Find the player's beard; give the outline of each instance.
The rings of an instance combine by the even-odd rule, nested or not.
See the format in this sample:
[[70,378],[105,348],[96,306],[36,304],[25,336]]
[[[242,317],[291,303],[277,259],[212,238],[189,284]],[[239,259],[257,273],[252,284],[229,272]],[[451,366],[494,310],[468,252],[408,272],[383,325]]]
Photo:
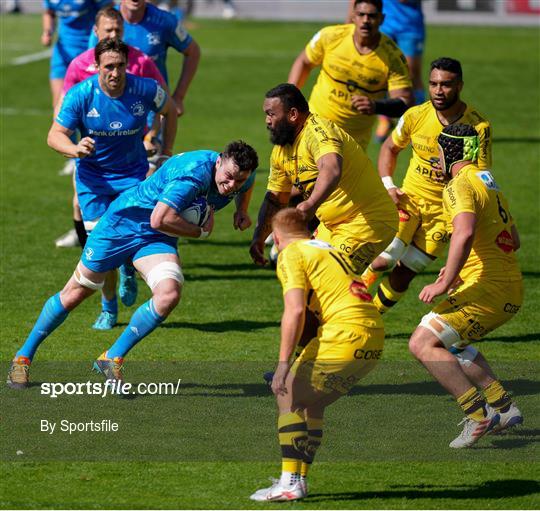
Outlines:
[[289,123],[286,118],[276,123],[275,128],[268,128],[270,132],[270,140],[273,144],[281,146],[290,145],[294,143],[295,138],[296,130],[295,126]]
[[459,99],[459,93],[455,92],[453,96],[449,97],[444,101],[442,105],[437,105],[433,102],[433,98],[431,98],[431,101],[434,108],[439,111],[443,111],[447,110],[453,106]]

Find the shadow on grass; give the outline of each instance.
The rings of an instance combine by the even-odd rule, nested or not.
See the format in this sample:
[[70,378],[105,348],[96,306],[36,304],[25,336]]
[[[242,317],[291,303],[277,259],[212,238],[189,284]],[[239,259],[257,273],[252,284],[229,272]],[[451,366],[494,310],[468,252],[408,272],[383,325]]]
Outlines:
[[246,332],[273,327],[278,327],[280,323],[273,321],[262,321],[240,320],[226,320],[228,321],[202,323],[184,322],[171,322],[162,324],[161,328],[193,329],[198,331],[207,332],[216,332],[220,333],[237,331]]
[[251,274],[232,274],[223,273],[225,274],[202,275],[185,274],[185,278],[187,282],[206,281],[234,281],[236,280],[241,281],[252,280],[256,281],[267,280],[275,280],[276,278],[275,273],[262,274],[259,272],[255,272]]
[[305,498],[304,502],[309,503],[329,501],[350,501],[372,499],[460,499],[468,500],[473,499],[505,499],[536,494],[540,492],[540,483],[534,480],[508,479],[487,481],[477,485],[462,485],[458,487],[441,485],[402,485],[390,486],[397,489],[377,491],[358,491],[331,493],[315,493]]

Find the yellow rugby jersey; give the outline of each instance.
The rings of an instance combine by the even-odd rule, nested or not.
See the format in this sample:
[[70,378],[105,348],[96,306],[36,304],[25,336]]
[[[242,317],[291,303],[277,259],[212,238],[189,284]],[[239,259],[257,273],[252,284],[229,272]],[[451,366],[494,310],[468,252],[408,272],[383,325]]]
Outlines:
[[336,249],[324,242],[317,240],[299,240],[288,245],[278,256],[277,269],[277,274],[283,289],[283,294],[292,289],[302,289],[306,291],[307,306],[318,318],[322,326],[329,324],[339,324],[344,323],[363,326],[371,328],[383,328],[382,319],[360,279],[352,270],[348,259]]
[[297,136],[293,145],[274,146],[271,156],[269,177],[267,190],[277,192],[290,192],[294,184],[300,191],[305,201],[310,196],[319,173],[316,162],[323,156],[330,153],[338,153],[342,158],[342,174],[338,186],[326,200],[321,204],[316,213],[318,218],[331,229],[335,225],[354,219],[361,215],[367,223],[382,222],[394,226],[396,218],[396,210],[373,165],[364,151],[347,133],[330,121],[315,114],[309,114],[302,130]]
[[[410,143],[412,147],[412,155],[402,187],[405,191],[435,202],[440,202],[444,185],[443,172],[432,168],[430,160],[434,158],[438,159],[438,153],[437,138],[444,128],[437,116],[436,111],[431,102],[429,101],[411,108],[403,114],[392,134],[392,141],[399,147],[404,148]],[[479,134],[479,142],[478,165],[481,169],[491,168],[491,130],[490,125],[483,115],[468,105],[463,115],[453,123],[469,124],[473,126]]]
[[412,87],[407,62],[401,51],[393,41],[383,34],[377,48],[368,54],[362,55],[358,52],[353,42],[354,24],[325,27],[314,36],[305,48],[306,56],[312,64],[322,67],[311,95],[309,102],[312,111],[335,122],[348,133],[364,131],[369,135],[377,116],[361,115],[351,104],[352,95],[363,95],[375,100],[384,98],[388,91]]
[[444,210],[450,233],[452,229],[452,221],[459,213],[470,212],[476,215],[475,235],[471,252],[460,274],[461,278],[467,282],[484,280],[512,282],[519,281],[522,277],[514,250],[511,229],[513,222],[506,200],[495,181],[490,171],[481,169],[476,165],[472,164],[463,167],[444,189],[443,196]]

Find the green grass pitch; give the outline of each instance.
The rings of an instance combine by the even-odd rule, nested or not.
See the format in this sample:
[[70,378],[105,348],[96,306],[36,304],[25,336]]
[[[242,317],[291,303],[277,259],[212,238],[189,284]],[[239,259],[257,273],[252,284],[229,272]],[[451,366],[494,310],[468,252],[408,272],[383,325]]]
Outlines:
[[[127,378],[136,381],[182,380],[180,395],[126,400],[62,396],[56,400],[40,395],[38,385],[21,394],[0,388],[1,508],[258,508],[247,497],[280,471],[273,400],[260,378],[263,370],[272,368],[277,355],[281,302],[279,286],[271,270],[253,268],[247,250],[250,233],[233,232],[231,208],[219,214],[210,240],[179,245],[186,281],[183,300],[164,325],[133,350],[127,361]],[[525,278],[526,298],[521,312],[479,346],[514,394],[526,418],[522,429],[500,437],[484,438],[474,449],[451,453],[446,444],[459,432],[460,413],[455,404],[407,354],[407,339],[427,308],[416,299],[421,286],[435,278],[438,263],[417,279],[400,305],[385,317],[387,336],[384,360],[363,384],[327,411],[324,443],[310,477],[311,495],[300,503],[259,507],[297,509],[367,508],[536,509],[540,507],[540,418],[539,235],[540,84],[538,30],[525,28],[429,27],[424,64],[446,54],[463,62],[465,86],[463,97],[491,119],[494,137],[494,174],[508,198],[523,239],[519,256]],[[56,175],[64,160],[45,145],[51,119],[47,60],[14,67],[11,59],[39,51],[40,19],[36,16],[0,17],[1,281],[0,308],[2,372],[31,327],[45,299],[62,287],[78,258],[78,249],[55,249],[53,240],[70,227],[70,179]],[[256,147],[262,159],[250,211],[254,220],[264,191],[270,150],[262,110],[263,92],[286,79],[292,61],[320,24],[197,20],[191,31],[204,51],[200,69],[186,100],[175,147],[178,152],[204,148],[220,150],[230,139],[243,138]],[[31,373],[35,381],[92,380],[89,364],[120,332],[98,333],[89,328],[99,310],[97,297],[84,303],[41,347]],[[121,422],[121,434],[50,436],[39,432],[39,418],[81,420],[108,418]],[[181,60],[171,51],[169,66],[173,81],[177,77]],[[120,323],[125,325],[132,311],[121,308]],[[405,154],[400,157],[400,174],[408,161]],[[373,144],[369,152],[374,159],[378,148]]]

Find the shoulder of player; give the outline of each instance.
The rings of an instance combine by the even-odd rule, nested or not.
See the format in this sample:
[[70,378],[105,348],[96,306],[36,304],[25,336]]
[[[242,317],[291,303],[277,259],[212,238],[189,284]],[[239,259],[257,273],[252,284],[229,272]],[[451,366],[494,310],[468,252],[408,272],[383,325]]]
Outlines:
[[165,28],[176,28],[178,22],[175,16],[171,13],[157,7],[147,2],[146,7],[145,21],[159,25]]
[[466,110],[462,119],[467,122],[476,127],[489,127],[490,123],[485,116],[481,113],[473,106],[467,104]]
[[323,27],[319,32],[321,39],[326,43],[331,43],[336,41],[340,41],[350,35],[354,32],[354,25],[350,24],[341,24],[339,25],[334,25]]
[[429,100],[419,105],[416,105],[411,107],[406,110],[402,117],[404,121],[409,123],[416,124],[420,122],[425,119],[432,113],[433,107]]

